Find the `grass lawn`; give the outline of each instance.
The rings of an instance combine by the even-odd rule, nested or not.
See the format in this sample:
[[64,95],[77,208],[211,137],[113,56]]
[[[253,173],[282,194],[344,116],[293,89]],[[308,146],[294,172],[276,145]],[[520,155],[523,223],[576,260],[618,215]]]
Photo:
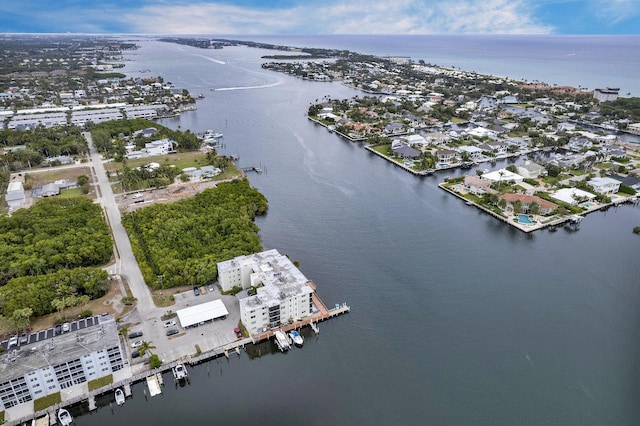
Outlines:
[[43,186],[45,184],[54,182],[58,180],[68,180],[71,182],[76,182],[79,176],[84,175],[91,178],[91,172],[89,166],[85,167],[81,167],[62,169],[51,168],[51,170],[35,173],[30,173],[26,170],[22,172],[29,177],[28,178],[31,182],[33,187]]
[[45,409],[53,405],[61,402],[61,396],[60,392],[56,392],[58,393],[51,394],[33,401],[34,405],[34,411],[37,412]]
[[[126,161],[127,167],[134,168],[146,165],[153,162],[163,165],[172,165],[181,170],[187,167],[200,167],[207,164],[206,159],[206,154],[200,151],[191,151],[193,152],[188,152],[166,155],[149,157],[137,159],[129,160]],[[105,168],[111,173],[112,172],[123,169],[123,163],[113,161],[105,164]]]
[[88,390],[91,391],[101,388],[112,383],[113,383],[113,375],[110,375],[103,377],[89,381],[88,384]]
[[[63,198],[68,198],[82,196],[86,196],[84,195],[90,196],[90,194],[83,194],[81,188],[74,188],[70,189],[66,189],[61,191],[60,193],[60,197]],[[92,193],[93,197],[91,198],[95,198],[95,193]]]

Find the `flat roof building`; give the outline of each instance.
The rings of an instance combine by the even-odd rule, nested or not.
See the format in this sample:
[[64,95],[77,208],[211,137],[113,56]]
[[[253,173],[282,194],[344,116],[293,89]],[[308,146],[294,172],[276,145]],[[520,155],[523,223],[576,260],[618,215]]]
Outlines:
[[222,300],[219,299],[182,309],[176,311],[181,326],[184,328],[190,327],[208,321],[227,316],[229,313]]
[[294,320],[306,317],[312,314],[312,295],[314,291],[309,284],[309,281],[288,257],[281,255],[277,250],[273,249],[247,256],[240,256],[228,261],[218,264],[219,283],[224,290],[231,289],[235,286],[245,289],[252,287],[256,289],[255,294],[239,299],[241,321],[250,334],[256,334],[266,330]]
[[64,333],[48,339],[10,349],[0,356],[0,410],[8,408],[52,394],[76,385],[109,375],[124,367],[122,351],[120,345],[116,321],[112,316],[97,317],[98,324],[77,330]]

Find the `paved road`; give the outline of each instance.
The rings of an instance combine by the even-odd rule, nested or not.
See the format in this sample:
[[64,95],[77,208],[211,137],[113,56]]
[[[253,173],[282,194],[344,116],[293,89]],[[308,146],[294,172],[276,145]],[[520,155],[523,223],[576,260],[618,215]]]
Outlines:
[[121,222],[121,215],[114,197],[111,185],[107,177],[101,156],[93,145],[92,137],[89,132],[82,133],[87,140],[90,150],[90,155],[100,192],[99,201],[102,205],[107,215],[117,249],[115,270],[127,278],[133,295],[137,300],[137,308],[143,320],[148,319],[148,315],[157,313],[150,291],[145,283],[139,266],[133,254],[128,236]]

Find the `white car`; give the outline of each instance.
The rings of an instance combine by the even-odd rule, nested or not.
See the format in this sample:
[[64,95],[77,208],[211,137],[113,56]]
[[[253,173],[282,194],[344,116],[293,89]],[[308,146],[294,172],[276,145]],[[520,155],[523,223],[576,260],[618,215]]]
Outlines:
[[132,349],[133,347],[134,349],[139,347],[142,346],[143,342],[142,340],[140,340],[133,342],[131,345]]
[[174,320],[171,320],[164,322],[164,327],[166,328],[171,327],[176,325],[176,322]]

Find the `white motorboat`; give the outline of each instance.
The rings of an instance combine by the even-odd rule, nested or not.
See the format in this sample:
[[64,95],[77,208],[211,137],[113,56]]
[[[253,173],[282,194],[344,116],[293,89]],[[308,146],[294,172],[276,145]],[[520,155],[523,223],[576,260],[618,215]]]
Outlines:
[[294,330],[289,331],[289,335],[291,338],[294,344],[298,347],[302,347],[304,343],[304,339],[303,338],[298,331]]
[[182,380],[187,378],[188,374],[186,368],[183,364],[177,364],[177,365],[173,367],[172,371],[173,371],[174,378],[177,380]]
[[124,404],[125,402],[125,395],[122,389],[121,388],[117,388],[115,391],[115,400],[117,405],[119,406]]
[[290,349],[290,344],[287,337],[285,333],[279,330],[275,332],[275,340],[277,345],[282,352],[286,351]]
[[70,425],[73,421],[73,419],[71,415],[68,410],[62,408],[58,411],[57,415],[59,423],[63,426],[67,426]]

